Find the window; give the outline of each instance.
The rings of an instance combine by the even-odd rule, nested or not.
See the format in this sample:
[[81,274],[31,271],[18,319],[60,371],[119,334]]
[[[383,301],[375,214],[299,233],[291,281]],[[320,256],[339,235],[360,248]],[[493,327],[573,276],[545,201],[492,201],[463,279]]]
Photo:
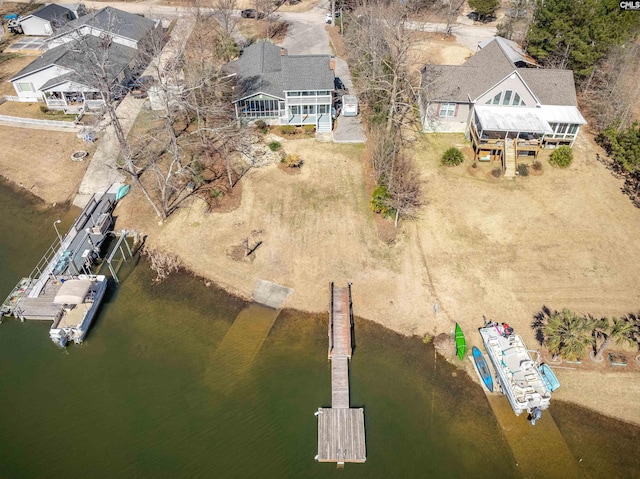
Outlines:
[[328,95],[331,93],[328,91],[318,91],[317,94],[317,95],[321,96],[319,95]]
[[18,83],[18,88],[20,92],[34,91],[31,85],[31,83]]
[[315,105],[303,105],[303,114],[305,115],[314,114],[315,112]]
[[296,91],[294,92],[288,92],[288,96],[295,97],[300,96],[300,92]]
[[443,103],[440,105],[439,116],[442,117],[453,117],[455,116],[456,104],[454,103]]
[[575,124],[571,124],[569,128],[568,134],[574,135],[576,134],[579,127],[579,125]]
[[521,99],[518,93],[516,91],[513,98],[513,103],[511,103],[515,106],[519,106],[521,102]]
[[329,105],[318,105],[318,113],[320,114],[324,114],[329,112]]
[[300,107],[298,106],[291,106],[291,114],[296,115],[298,115],[300,112]]
[[523,100],[517,92],[512,90],[505,90],[507,91],[497,93],[493,98],[488,99],[485,103],[486,105],[493,104],[491,105],[514,106],[527,106]]
[[315,96],[315,92],[307,91],[303,91],[302,94],[302,96]]

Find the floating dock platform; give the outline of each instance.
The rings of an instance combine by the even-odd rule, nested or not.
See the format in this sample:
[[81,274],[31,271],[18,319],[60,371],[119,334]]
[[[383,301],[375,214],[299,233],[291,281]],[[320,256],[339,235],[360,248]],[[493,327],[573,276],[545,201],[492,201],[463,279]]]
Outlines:
[[318,453],[315,459],[320,462],[335,462],[340,467],[344,467],[344,463],[364,463],[366,459],[366,450],[364,416],[364,408],[349,408],[349,363],[352,353],[352,339],[353,317],[351,293],[351,283],[345,288],[336,288],[332,282],[330,286],[331,302],[329,329],[328,333],[329,339],[328,357],[331,362],[332,408],[319,408],[316,414],[318,421]]
[[[105,192],[94,195],[64,237],[58,233],[58,238],[49,248],[27,278],[22,278],[0,307],[0,318],[4,315],[12,315],[21,320],[41,320],[54,322],[54,330],[60,322],[63,329],[71,331],[71,323],[83,308],[82,318],[74,327],[74,334],[68,337],[77,342],[81,342],[106,290],[107,282],[105,276],[92,274],[93,265],[100,257],[103,244],[111,231],[113,223],[113,212],[120,198],[124,196],[128,190],[128,185],[114,184]],[[83,298],[72,305],[61,300],[58,296],[65,283],[79,278],[90,278],[93,282],[97,277],[100,282],[99,291],[91,289],[91,297]],[[117,281],[111,262],[114,252],[106,261],[114,277]],[[125,256],[121,246],[124,238],[124,234],[116,244]],[[95,307],[90,311],[86,311],[89,304]],[[125,240],[126,247],[131,257],[131,251]]]

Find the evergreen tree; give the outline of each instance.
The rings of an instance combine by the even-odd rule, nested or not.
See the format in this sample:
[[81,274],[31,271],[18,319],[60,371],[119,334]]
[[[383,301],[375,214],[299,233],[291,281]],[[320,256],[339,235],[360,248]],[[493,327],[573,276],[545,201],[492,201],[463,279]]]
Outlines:
[[469,0],[469,7],[473,9],[478,15],[480,19],[484,19],[488,17],[492,17],[499,6],[499,0]]
[[636,12],[620,10],[618,0],[539,0],[532,24],[527,34],[527,51],[542,64],[559,68],[568,68],[573,70],[578,80],[585,79],[590,76],[596,63],[615,45],[619,45],[633,38],[640,28],[640,16]]

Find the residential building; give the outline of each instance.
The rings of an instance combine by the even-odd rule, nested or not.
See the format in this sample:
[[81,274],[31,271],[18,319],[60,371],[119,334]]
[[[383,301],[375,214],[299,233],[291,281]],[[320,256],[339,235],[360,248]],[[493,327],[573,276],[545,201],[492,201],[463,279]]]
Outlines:
[[156,34],[160,22],[107,7],[97,12],[80,18],[64,26],[65,32],[56,35],[49,49],[10,79],[20,101],[44,101],[49,108],[62,110],[71,113],[101,108],[107,97],[124,93],[124,86],[148,63],[149,57],[141,54],[144,40]]
[[472,142],[476,161],[498,161],[507,174],[514,174],[518,158],[525,156],[536,156],[541,148],[562,145],[572,145],[580,129],[586,122],[578,109],[573,72],[569,70],[541,69],[516,43],[500,37],[496,37],[479,44],[479,51],[461,65],[427,65],[422,70],[419,102],[423,130],[427,132],[445,131],[464,132]]
[[24,34],[36,36],[49,36],[53,34],[69,22],[75,20],[87,13],[83,4],[65,5],[49,4],[18,20]]
[[284,125],[315,125],[317,132],[330,132],[332,128],[332,112],[335,75],[335,62],[329,55],[288,55],[285,49],[266,41],[260,41],[244,49],[239,59],[229,64],[226,69],[237,74],[234,90],[234,101],[236,116],[239,121],[248,122],[260,119],[269,124]]

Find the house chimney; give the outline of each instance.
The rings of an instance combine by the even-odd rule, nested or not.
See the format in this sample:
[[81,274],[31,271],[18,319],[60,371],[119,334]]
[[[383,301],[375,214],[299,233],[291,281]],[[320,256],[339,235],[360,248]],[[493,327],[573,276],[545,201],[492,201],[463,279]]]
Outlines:
[[335,73],[335,60],[334,58],[330,58],[329,65],[330,70],[334,71]]

